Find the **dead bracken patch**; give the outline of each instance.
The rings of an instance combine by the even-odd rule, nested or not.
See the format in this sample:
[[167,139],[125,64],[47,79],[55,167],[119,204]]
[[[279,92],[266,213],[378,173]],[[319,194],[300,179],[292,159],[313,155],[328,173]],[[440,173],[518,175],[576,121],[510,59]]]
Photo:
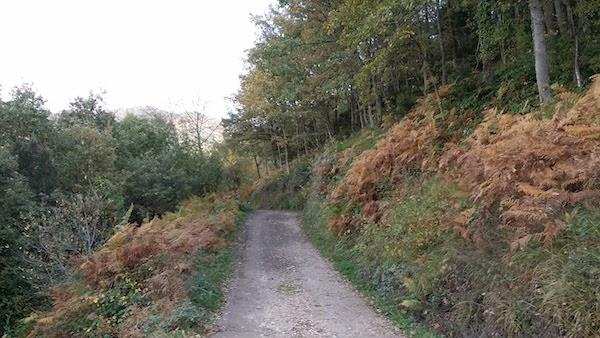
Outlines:
[[[388,131],[387,136],[378,142],[375,149],[364,152],[355,160],[344,178],[331,195],[333,201],[347,200],[353,206],[365,206],[367,213],[372,216],[379,212],[374,210],[375,204],[370,204],[379,199],[378,192],[385,189],[382,185],[399,183],[406,174],[415,171],[422,171],[436,163],[437,157],[435,147],[436,138],[439,134],[434,121],[435,107],[434,97],[426,97],[420,103],[417,108],[402,121]],[[330,219],[330,228],[338,233],[342,233],[353,230],[357,225],[357,220],[350,220],[344,217]]]
[[498,115],[493,109],[488,112],[484,121],[464,145],[448,144],[446,152],[439,163],[439,170],[464,183],[471,192],[472,197],[486,217],[498,217],[501,225],[513,229],[514,236],[511,240],[511,247],[516,250],[532,239],[542,240],[548,245],[561,233],[563,226],[560,216],[562,209],[584,202],[595,203],[600,196],[600,120],[597,115],[600,110],[600,83],[597,79],[589,92],[568,111],[556,115],[554,119],[538,119],[531,115]]
[[[550,245],[559,235],[563,228],[561,213],[564,208],[583,203],[595,203],[600,197],[600,91],[600,79],[596,78],[595,83],[584,97],[562,91],[559,97],[563,100],[556,105],[557,111],[553,119],[542,119],[532,115],[504,115],[493,109],[484,112],[485,118],[468,139],[460,144],[446,143],[443,153],[435,148],[440,134],[435,122],[437,107],[432,97],[424,98],[413,112],[391,129],[373,150],[367,151],[357,158],[330,196],[333,202],[343,201],[350,206],[342,215],[334,214],[329,220],[329,227],[336,233],[351,232],[360,226],[361,218],[373,219],[376,223],[383,212],[377,203],[384,191],[401,190],[406,176],[436,171],[452,181],[458,181],[470,194],[475,203],[480,216],[477,222],[482,223],[487,219],[497,219],[500,226],[510,228],[514,235],[509,240],[512,250],[518,249],[531,240],[538,240]],[[481,244],[477,227],[464,227],[456,227],[460,235]],[[348,210],[358,210],[355,214]]]

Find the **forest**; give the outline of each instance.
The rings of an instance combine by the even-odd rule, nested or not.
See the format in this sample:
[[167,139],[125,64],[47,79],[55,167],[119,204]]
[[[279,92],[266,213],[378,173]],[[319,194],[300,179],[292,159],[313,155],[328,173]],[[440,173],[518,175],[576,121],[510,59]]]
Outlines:
[[[524,114],[549,101],[563,89],[579,91],[590,83],[589,77],[600,71],[598,30],[600,3],[593,1],[500,1],[404,1],[396,0],[374,1],[309,1],[284,1],[267,16],[255,19],[263,34],[248,56],[250,71],[242,76],[242,86],[235,98],[240,111],[224,121],[226,133],[236,148],[256,154],[256,168],[269,165],[285,166],[294,158],[307,154],[331,140],[349,135],[358,130],[390,125],[399,120],[413,108],[418,98],[433,93],[440,97],[446,95],[445,100],[438,100],[444,115],[453,114],[453,125],[447,128],[445,141],[465,138],[461,132],[470,130],[483,119],[482,109],[493,106],[513,114]],[[450,118],[439,116],[439,123],[449,122]]]
[[[206,333],[205,323],[222,301],[222,285],[232,260],[228,245],[247,207],[301,210],[306,233],[319,250],[402,329],[416,336],[539,336],[592,337],[600,331],[600,160],[600,78],[600,0],[279,0],[266,15],[253,18],[261,34],[247,56],[247,71],[240,76],[240,88],[232,99],[235,109],[216,127],[198,110],[177,115],[149,107],[128,113],[107,110],[100,95],[74,98],[69,107],[57,114],[46,109],[43,97],[26,84],[11,90],[10,99],[0,102],[0,332],[10,337],[117,336],[143,337],[154,331],[170,337],[184,329]],[[205,289],[189,287],[195,277]]]

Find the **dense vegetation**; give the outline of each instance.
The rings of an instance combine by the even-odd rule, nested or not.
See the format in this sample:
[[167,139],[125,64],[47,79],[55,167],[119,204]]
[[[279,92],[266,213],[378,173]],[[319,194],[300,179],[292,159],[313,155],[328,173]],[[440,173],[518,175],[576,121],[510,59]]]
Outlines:
[[[534,110],[541,98],[545,102],[566,87],[577,91],[589,83],[589,77],[600,71],[600,41],[597,33],[600,28],[600,3],[595,0],[578,1],[562,0],[504,1],[500,0],[432,1],[372,0],[281,0],[268,16],[256,20],[263,34],[248,56],[249,70],[242,78],[242,86],[236,97],[239,110],[225,121],[226,131],[235,147],[242,153],[252,153],[256,168],[263,176],[270,170],[268,166],[285,166],[296,157],[307,154],[332,139],[347,136],[360,129],[389,126],[409,112],[421,96],[434,94],[440,107],[436,122],[444,125],[442,142],[459,140],[469,133],[484,116],[483,107],[494,106],[511,113],[525,113]],[[542,89],[539,96],[536,84],[536,68],[547,69],[546,75],[538,73],[537,79]],[[532,15],[538,34],[532,33]]]
[[212,195],[204,198],[193,198],[185,202],[177,212],[165,214],[161,219],[154,219],[137,227],[120,226],[113,236],[96,252],[78,258],[75,278],[52,289],[53,306],[49,312],[34,314],[25,320],[18,333],[30,337],[148,337],[183,337],[206,332],[214,314],[222,302],[225,282],[233,265],[233,255],[230,244],[241,216],[237,201],[232,197]]
[[191,198],[236,188],[253,179],[240,193],[259,207],[304,209],[306,232],[343,272],[404,327],[424,335],[418,321],[436,332],[452,336],[594,336],[600,329],[600,236],[599,232],[600,170],[600,82],[591,78],[600,71],[600,2],[596,0],[419,0],[280,0],[270,13],[255,20],[262,34],[248,56],[248,72],[241,77],[241,88],[235,96],[236,111],[222,121],[224,143],[208,145],[215,130],[198,111],[175,116],[150,108],[119,117],[105,108],[99,95],[75,99],[68,109],[53,115],[45,108],[43,98],[26,86],[15,88],[9,100],[0,103],[0,330],[10,335],[53,336],[145,336],[151,333],[168,336],[205,332],[207,319],[222,299],[220,285],[231,262],[228,244],[240,214],[232,197]]
[[[229,173],[215,147],[212,151],[199,146],[205,141],[205,133],[191,133],[187,127],[199,125],[186,118],[173,118],[163,112],[149,108],[142,112],[118,118],[103,107],[101,97],[91,94],[88,98],[76,98],[67,109],[58,114],[52,114],[44,108],[44,100],[28,86],[13,89],[11,99],[0,103],[0,210],[0,294],[0,329],[7,330],[21,318],[48,305],[49,286],[69,280],[74,257],[91,254],[114,233],[115,225],[140,222],[176,209],[181,201],[193,195],[201,195],[224,188],[223,177],[235,174],[235,170]],[[200,116],[189,112],[188,117]]]
[[[261,179],[244,194],[252,201],[263,206],[304,208],[304,223],[308,235],[335,265],[409,333],[428,335],[423,328],[449,336],[596,336],[600,329],[600,288],[598,270],[600,263],[598,159],[599,144],[600,82],[591,76],[600,71],[598,31],[600,22],[600,4],[595,1],[355,1],[290,1],[283,1],[270,15],[258,21],[264,35],[249,56],[250,69],[236,98],[240,109],[225,123],[229,143],[250,156]],[[307,161],[312,163],[310,176],[304,175]]]

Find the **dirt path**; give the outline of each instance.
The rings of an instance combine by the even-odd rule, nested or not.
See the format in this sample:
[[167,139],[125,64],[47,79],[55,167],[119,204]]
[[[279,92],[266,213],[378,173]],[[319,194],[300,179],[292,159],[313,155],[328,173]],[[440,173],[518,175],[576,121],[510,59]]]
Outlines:
[[257,211],[250,216],[246,223],[240,262],[231,284],[227,302],[222,315],[217,324],[217,332],[214,337],[401,337],[400,333],[385,319],[375,312],[333,269],[330,263],[323,259],[305,237],[299,225],[297,214],[289,212],[269,211]]

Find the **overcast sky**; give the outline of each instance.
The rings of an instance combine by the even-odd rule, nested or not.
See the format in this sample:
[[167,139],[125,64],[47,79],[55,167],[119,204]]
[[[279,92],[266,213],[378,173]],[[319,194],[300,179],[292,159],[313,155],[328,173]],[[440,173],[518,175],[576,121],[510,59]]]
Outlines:
[[30,83],[47,101],[46,106],[55,112],[65,108],[73,97],[87,95],[91,89],[97,92],[104,89],[106,105],[112,109],[149,105],[168,110],[175,110],[192,106],[196,100],[208,102],[207,111],[211,116],[218,117],[225,115],[227,105],[224,98],[235,92],[239,84],[238,76],[243,70],[244,51],[252,47],[257,31],[249,19],[251,14],[264,14],[272,0],[14,0],[0,0],[0,84],[5,98],[12,87],[25,82]]

